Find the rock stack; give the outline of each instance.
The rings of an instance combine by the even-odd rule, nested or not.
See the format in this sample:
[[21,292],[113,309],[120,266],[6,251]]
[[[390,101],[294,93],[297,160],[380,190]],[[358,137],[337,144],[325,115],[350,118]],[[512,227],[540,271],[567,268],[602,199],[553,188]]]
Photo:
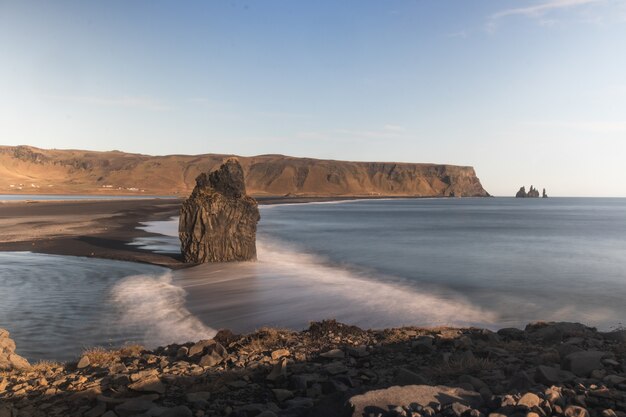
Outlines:
[[[539,196],[539,191],[536,189],[531,185],[529,190],[527,193],[524,186],[522,186],[516,194],[516,198],[538,198]],[[544,196],[546,196],[545,192],[545,188],[544,191]]]
[[28,369],[30,365],[27,360],[15,353],[16,346],[14,341],[9,337],[10,335],[8,331],[4,329],[0,329],[0,371],[12,370],[15,369],[17,370]]
[[199,175],[196,179],[196,186],[191,195],[183,204],[180,212],[179,235],[181,242],[181,249],[185,262],[196,263],[256,260],[256,229],[260,216],[257,203],[252,197],[246,195],[243,170],[238,161],[231,157],[216,171]]

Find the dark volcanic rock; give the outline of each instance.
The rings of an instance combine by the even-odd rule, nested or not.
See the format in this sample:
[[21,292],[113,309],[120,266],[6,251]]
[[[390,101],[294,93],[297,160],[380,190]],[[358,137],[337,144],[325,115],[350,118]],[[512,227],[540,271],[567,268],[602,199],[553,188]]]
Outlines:
[[[531,185],[529,190],[527,193],[524,186],[522,186],[518,192],[516,194],[516,198],[537,198],[541,195],[539,195],[539,191],[536,189]],[[544,196],[547,197],[545,193],[545,188],[544,191]]]
[[197,263],[256,260],[256,227],[260,217],[256,200],[246,195],[243,171],[238,161],[232,157],[217,170],[209,174],[203,173],[196,178],[196,185],[190,197],[183,203],[180,214],[179,235],[181,242],[181,251],[186,262]]

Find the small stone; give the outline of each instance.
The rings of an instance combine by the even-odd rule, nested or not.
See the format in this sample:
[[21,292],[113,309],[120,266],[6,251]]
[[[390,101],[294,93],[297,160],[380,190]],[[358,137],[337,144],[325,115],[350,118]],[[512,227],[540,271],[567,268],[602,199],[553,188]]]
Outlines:
[[150,401],[138,399],[130,399],[119,405],[115,407],[115,413],[120,417],[129,417],[135,415],[140,414],[149,410],[154,407],[154,402]]
[[369,356],[369,352],[367,350],[367,346],[361,345],[362,346],[354,347],[349,347],[347,350],[348,355],[349,355],[356,358],[361,358]]
[[336,375],[347,372],[349,370],[348,369],[343,363],[335,361],[328,364],[324,366],[324,370],[329,374],[332,375]]
[[183,346],[177,349],[176,356],[178,358],[183,358],[189,356],[189,349],[187,346]]
[[340,349],[333,349],[331,350],[320,354],[321,357],[329,359],[343,359],[345,356],[344,352]]
[[620,384],[626,382],[626,378],[616,375],[608,375],[603,378],[603,382],[614,385]]
[[606,356],[606,352],[596,351],[581,351],[572,353],[566,356],[564,362],[565,368],[578,376],[584,377],[588,377],[593,370],[603,369],[602,358]]
[[395,385],[401,386],[410,385],[425,385],[427,382],[424,377],[416,373],[411,371],[404,368],[399,368],[395,376],[393,381]]
[[279,349],[272,352],[271,355],[272,360],[276,360],[281,358],[284,357],[288,357],[291,355],[290,354],[289,350],[285,349]]
[[525,394],[521,397],[517,403],[517,406],[526,408],[531,409],[538,406],[541,402],[541,399],[535,394],[530,392]]
[[286,377],[286,373],[287,363],[285,358],[284,358],[280,360],[280,362],[274,365],[271,372],[270,372],[266,378],[268,380],[272,381],[276,381],[282,377]]
[[128,386],[132,390],[142,392],[155,392],[161,394],[165,393],[165,386],[160,380],[158,376],[152,376],[146,379],[141,380]]
[[88,411],[84,414],[84,417],[99,417],[103,415],[107,410],[107,406],[105,402],[100,402],[94,407]]
[[536,380],[547,385],[552,385],[557,384],[561,382],[568,382],[574,379],[575,375],[570,372],[561,370],[557,368],[541,365],[536,368],[535,376]]
[[109,374],[121,374],[129,372],[125,364],[120,362],[119,362],[112,364],[109,368]]
[[451,409],[454,416],[459,417],[472,408],[468,406],[459,402],[455,402],[451,404]]
[[149,370],[145,370],[134,373],[130,375],[130,379],[132,382],[136,382],[146,378],[156,376],[158,375],[158,371],[154,369],[147,369]]
[[188,407],[184,406],[175,406],[177,407],[167,408],[163,413],[159,414],[159,417],[192,417],[192,412]]
[[90,365],[90,360],[88,356],[87,355],[83,355],[77,364],[77,368],[79,369],[83,369]]
[[314,403],[313,399],[310,398],[298,397],[286,401],[285,405],[286,403],[287,408],[308,408],[313,407]]
[[293,397],[293,392],[285,389],[274,389],[272,390],[278,402],[283,402]]
[[202,356],[202,357],[199,362],[200,367],[201,366],[208,367],[212,367],[217,365],[223,362],[224,358],[217,353],[216,351],[212,351],[212,352],[206,355]]
[[194,344],[188,351],[188,356],[193,357],[191,356],[199,355],[203,353],[207,347],[215,345],[216,342],[213,340],[203,340]]
[[202,401],[207,401],[211,398],[211,393],[209,392],[194,392],[192,393],[188,393],[185,395],[186,401],[193,403],[193,402]]
[[570,405],[565,409],[564,413],[565,417],[589,417],[589,412],[584,408],[577,406]]

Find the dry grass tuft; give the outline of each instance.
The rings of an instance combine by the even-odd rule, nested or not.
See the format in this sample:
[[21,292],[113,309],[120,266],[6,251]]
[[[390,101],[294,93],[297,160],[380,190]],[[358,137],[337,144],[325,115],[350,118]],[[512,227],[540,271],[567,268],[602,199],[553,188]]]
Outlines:
[[86,349],[83,353],[83,355],[88,357],[91,365],[96,366],[106,366],[112,363],[119,361],[124,357],[133,357],[138,356],[146,349],[142,346],[137,344],[130,344],[132,345],[127,345],[119,349],[108,349],[101,347],[97,347]]
[[42,360],[37,362],[32,365],[32,370],[36,372],[46,372],[54,370],[56,368],[63,368],[64,364],[63,363],[45,360]]
[[144,346],[137,344],[130,344],[122,347],[119,351],[121,356],[126,357],[134,357],[139,356],[146,350]]
[[246,344],[244,341],[245,347],[253,351],[265,351],[283,347],[285,342],[293,332],[287,329],[264,327],[247,337]]

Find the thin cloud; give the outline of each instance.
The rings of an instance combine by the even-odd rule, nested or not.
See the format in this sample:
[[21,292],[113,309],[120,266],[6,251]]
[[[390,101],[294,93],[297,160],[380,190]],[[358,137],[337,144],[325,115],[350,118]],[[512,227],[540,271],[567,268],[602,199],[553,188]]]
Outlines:
[[465,31],[459,31],[457,32],[448,33],[446,36],[448,38],[459,38],[464,39],[468,38],[469,34]]
[[170,107],[160,100],[146,97],[131,96],[109,97],[85,96],[59,96],[54,98],[66,101],[82,104],[114,107],[135,108],[154,111],[161,111],[168,110]]
[[548,122],[536,122],[528,123],[528,125],[532,126],[552,128],[572,130],[603,134],[626,133],[626,122],[618,121],[585,121],[577,122],[555,121],[550,121]]
[[555,10],[564,9],[596,3],[602,2],[604,0],[550,0],[535,5],[524,7],[507,9],[499,11],[490,17],[495,20],[510,16],[521,15],[529,17],[538,17]]
[[[607,2],[605,0],[545,0],[542,2],[523,7],[512,8],[501,10],[489,16],[485,25],[486,32],[490,33],[494,33],[497,29],[501,21],[510,17],[519,16],[536,20],[541,26],[548,27],[553,27],[562,23],[562,21],[551,16],[556,12],[596,5]],[[597,16],[593,19],[603,19]]]

